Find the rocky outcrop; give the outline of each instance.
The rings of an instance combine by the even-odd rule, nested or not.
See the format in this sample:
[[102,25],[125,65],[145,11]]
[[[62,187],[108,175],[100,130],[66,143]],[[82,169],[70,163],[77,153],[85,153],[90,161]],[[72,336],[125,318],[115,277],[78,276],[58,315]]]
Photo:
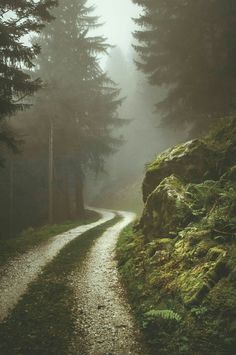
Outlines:
[[171,148],[163,153],[152,163],[148,167],[143,184],[143,198],[145,203],[149,195],[161,182],[164,178],[173,174],[180,178],[185,182],[194,182],[196,183],[201,182],[205,179],[210,179],[218,177],[218,174],[215,162],[218,157],[220,152],[215,149],[202,140],[194,140],[184,144]]
[[[136,287],[135,300],[139,315],[147,325],[148,333],[155,337],[160,350],[163,346],[160,339],[160,329],[167,351],[162,353],[175,354],[174,349],[179,348],[178,352],[182,354],[196,353],[201,354],[232,354],[236,346],[236,185],[236,119],[230,119],[224,122],[207,137],[180,145],[170,149],[162,154],[148,167],[143,184],[143,196],[145,204],[142,216],[133,233],[129,236],[126,253],[126,244],[122,245],[121,268],[130,284],[131,294]],[[165,317],[167,323],[163,325],[163,310],[169,310]],[[176,326],[172,323],[181,318]],[[136,299],[138,293],[140,305]],[[168,318],[173,317],[173,322]]]

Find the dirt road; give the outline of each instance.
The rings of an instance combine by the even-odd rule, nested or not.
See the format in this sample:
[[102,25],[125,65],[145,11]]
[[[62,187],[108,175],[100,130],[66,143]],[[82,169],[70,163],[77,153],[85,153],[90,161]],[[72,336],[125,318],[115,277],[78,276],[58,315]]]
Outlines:
[[119,355],[132,354],[144,354],[141,348],[138,331],[131,313],[130,307],[126,300],[122,286],[119,277],[114,253],[117,240],[121,231],[130,223],[134,220],[135,216],[133,213],[125,212],[120,212],[122,220],[110,228],[96,241],[82,265],[79,269],[71,274],[71,283],[76,290],[77,306],[75,310],[77,317],[77,336],[73,345],[72,354],[106,355],[113,354]]
[[17,303],[21,296],[25,293],[30,282],[32,282],[39,274],[42,270],[44,266],[54,258],[64,246],[87,231],[100,225],[114,218],[115,214],[114,212],[100,209],[92,209],[101,214],[101,219],[91,224],[80,226],[65,233],[63,233],[52,238],[47,242],[33,249],[19,257],[12,259],[4,268],[0,269],[0,321],[4,320]]

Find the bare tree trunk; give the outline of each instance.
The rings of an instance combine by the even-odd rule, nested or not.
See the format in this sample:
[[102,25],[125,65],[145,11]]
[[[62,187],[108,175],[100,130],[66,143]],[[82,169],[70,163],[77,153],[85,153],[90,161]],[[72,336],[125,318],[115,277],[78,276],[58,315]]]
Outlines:
[[50,121],[49,140],[49,167],[48,186],[48,220],[49,224],[52,224],[53,222],[53,171],[54,151],[54,131],[53,120],[51,117]]
[[78,178],[77,176],[76,183],[76,213],[77,217],[83,217],[85,213],[84,204],[83,187],[83,183],[82,178]]
[[12,237],[13,231],[13,217],[14,199],[14,163],[12,157],[10,157],[10,172],[9,170],[10,180],[9,199],[10,199],[9,214],[9,233],[10,237]]

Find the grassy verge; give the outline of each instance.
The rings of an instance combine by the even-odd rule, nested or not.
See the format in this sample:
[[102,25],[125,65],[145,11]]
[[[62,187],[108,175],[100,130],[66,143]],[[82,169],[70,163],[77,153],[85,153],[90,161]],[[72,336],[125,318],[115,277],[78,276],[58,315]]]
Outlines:
[[24,355],[40,355],[59,354],[67,355],[71,344],[71,340],[75,331],[75,320],[73,314],[73,309],[75,302],[73,291],[68,278],[71,272],[79,267],[96,239],[109,227],[116,223],[120,219],[116,216],[113,220],[106,223],[87,232],[67,245],[51,263],[45,268],[43,273],[36,281],[31,284],[27,293],[18,304],[12,314],[4,323],[0,325],[0,354],[9,355],[21,354]]
[[153,308],[156,302],[155,297],[156,297],[155,293],[147,287],[145,271],[144,265],[142,265],[142,255],[144,248],[140,236],[137,236],[133,230],[134,224],[132,224],[123,230],[118,241],[117,248],[117,253],[118,265],[121,276],[127,291],[128,297],[138,323],[143,334],[147,349],[147,354],[159,354],[159,350],[157,353],[156,340],[160,337],[160,333],[150,330],[152,325],[152,319],[146,315],[147,310],[149,310]]
[[99,219],[100,215],[93,211],[87,211],[86,215],[83,219],[76,221],[67,221],[62,224],[58,225],[53,225],[51,226],[47,225],[37,229],[30,228],[22,232],[18,237],[5,240],[0,238],[0,267],[4,265],[9,259],[23,253],[27,251],[31,248],[38,245],[43,242],[47,241],[51,237],[65,232],[69,230],[85,224],[91,223]]
[[135,261],[138,256],[137,254],[135,255],[134,251],[136,242],[134,238],[134,234],[133,229],[134,224],[132,223],[124,229],[119,238],[117,245],[117,253],[118,265],[121,276],[124,283],[127,289],[130,302],[134,310],[140,326],[142,322],[142,315],[140,311],[139,307],[142,297],[142,292],[145,287],[144,279],[141,274],[142,273],[138,274],[137,266]]
[[[119,269],[128,292],[129,299],[141,329],[142,329],[149,348],[148,354],[173,355],[179,354],[184,355],[204,355],[208,354],[225,355],[235,354],[236,339],[235,335],[236,323],[235,273],[231,273],[228,277],[223,276],[212,288],[205,299],[201,303],[197,303],[192,306],[184,306],[178,292],[172,289],[169,279],[175,273],[175,269],[181,270],[179,274],[185,274],[180,268],[186,259],[186,254],[183,258],[169,273],[163,273],[163,258],[157,266],[157,254],[153,253],[156,241],[147,243],[140,232],[135,230],[130,226],[121,235],[118,243],[117,254],[119,265]],[[228,269],[235,266],[235,258],[229,255],[227,265]],[[162,240],[162,248],[166,247],[167,239]],[[231,246],[231,253],[235,257],[235,247]],[[176,263],[176,255],[172,253],[172,258]]]
[[[169,333],[173,332],[179,324],[180,318],[178,314],[170,310],[162,309],[157,309],[159,297],[158,290],[154,287],[150,286],[149,280],[151,274],[151,270],[155,270],[155,266],[150,264],[148,270],[146,263],[148,256],[145,249],[145,244],[142,236],[135,232],[133,224],[130,224],[123,232],[120,236],[117,246],[117,251],[118,265],[121,276],[127,290],[129,301],[136,317],[137,322],[142,332],[146,346],[148,355],[164,354],[169,355],[182,354],[178,346],[174,345],[170,342]],[[158,319],[158,325],[156,322]]]
[[[159,277],[159,271],[155,264],[150,259],[150,251],[147,250],[147,245],[141,235],[130,225],[124,230],[119,239],[117,247],[117,254],[119,270],[128,293],[129,300],[134,312],[137,321],[144,336],[144,340],[148,348],[147,355],[154,355],[158,354],[163,355],[177,355],[175,354],[187,355],[191,354],[198,355],[212,354],[209,352],[189,352],[189,339],[187,336],[187,329],[191,327],[189,323],[184,323],[180,315],[181,310],[177,309],[175,304],[170,298],[166,297],[166,303],[160,304],[160,290],[153,283],[153,273]],[[204,342],[204,334],[202,336]],[[218,355],[224,354],[216,353]]]

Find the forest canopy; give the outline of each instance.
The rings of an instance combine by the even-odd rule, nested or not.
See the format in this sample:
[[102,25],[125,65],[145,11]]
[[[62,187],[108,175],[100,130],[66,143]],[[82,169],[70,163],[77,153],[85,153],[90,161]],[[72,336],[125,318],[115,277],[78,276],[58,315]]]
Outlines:
[[15,150],[17,141],[14,135],[6,124],[7,123],[3,120],[19,111],[23,110],[29,105],[24,98],[35,93],[40,87],[41,83],[39,79],[33,79],[28,70],[32,70],[35,66],[34,61],[40,52],[40,47],[37,43],[33,44],[26,44],[24,40],[25,36],[35,33],[39,33],[47,23],[49,23],[53,18],[50,11],[58,2],[55,0],[46,0],[37,2],[33,0],[27,1],[16,1],[2,0],[0,8],[0,142]]
[[224,1],[220,0],[205,1],[201,0],[196,1],[192,0],[132,0],[136,4],[141,5],[143,12],[136,21],[137,29],[134,37],[139,41],[135,46],[140,58],[137,62],[138,68],[148,75],[150,83],[157,86],[165,86],[169,91],[163,101],[157,97],[157,110],[163,114],[163,124],[168,126],[182,129],[187,126],[191,126],[194,134],[204,131],[208,126],[220,118],[235,112],[236,72],[235,66],[236,58],[236,45],[235,41],[236,27],[236,2],[231,0]]

